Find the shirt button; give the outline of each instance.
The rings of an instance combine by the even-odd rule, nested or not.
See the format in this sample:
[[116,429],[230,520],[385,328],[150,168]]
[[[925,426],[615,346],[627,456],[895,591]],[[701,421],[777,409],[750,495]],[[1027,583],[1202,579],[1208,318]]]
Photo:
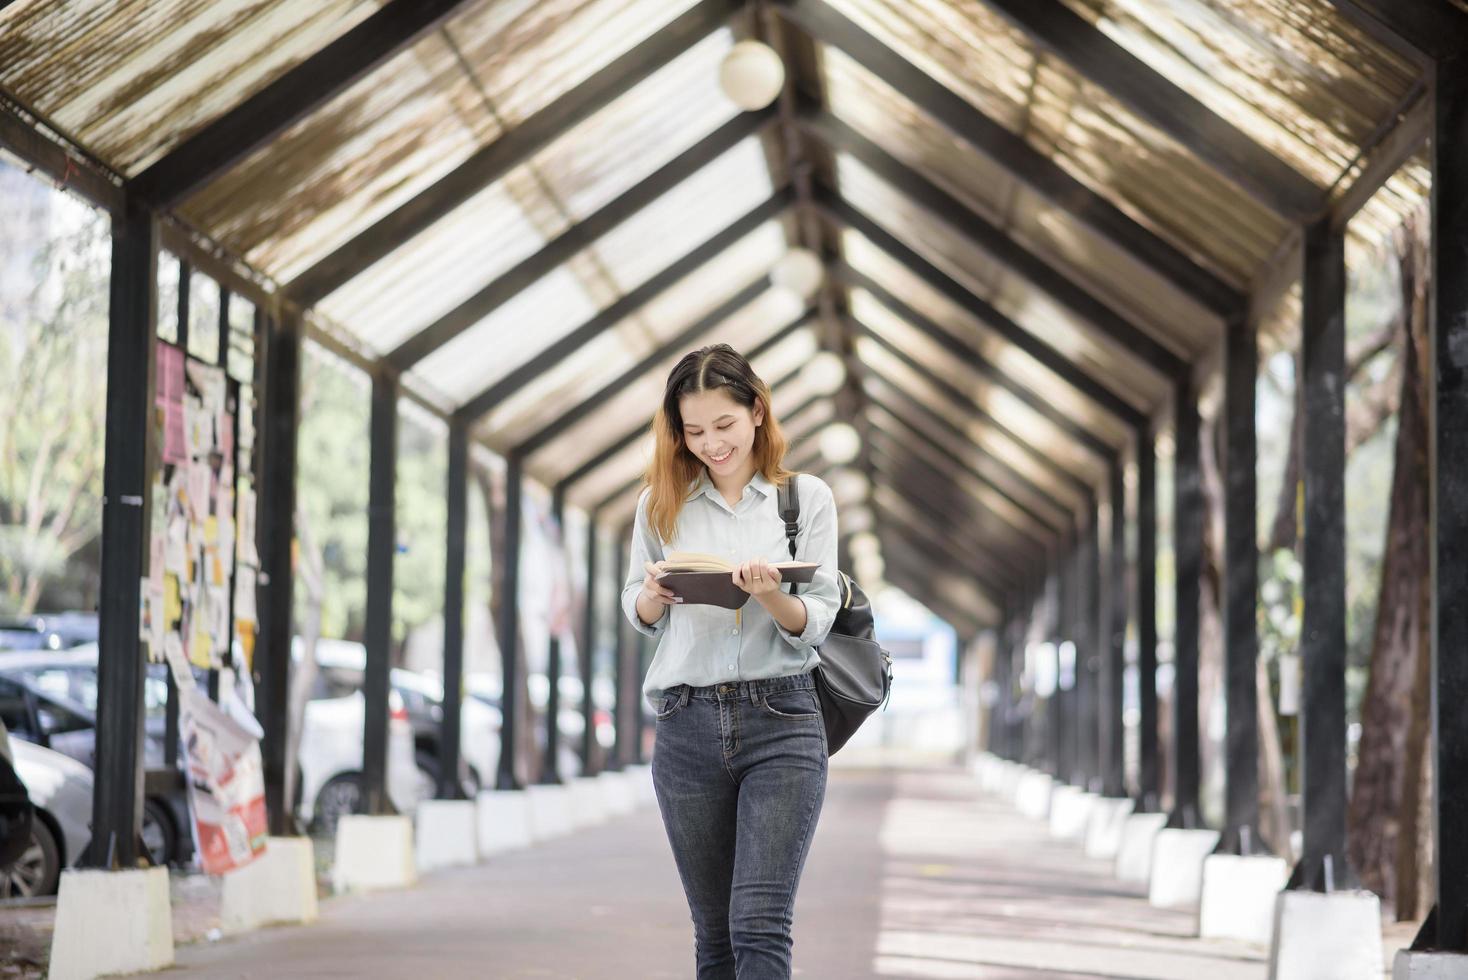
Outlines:
[[735,669],[734,665],[728,665],[728,669],[733,672]]
[[731,635],[738,635],[739,631],[737,628],[735,628],[731,630]]

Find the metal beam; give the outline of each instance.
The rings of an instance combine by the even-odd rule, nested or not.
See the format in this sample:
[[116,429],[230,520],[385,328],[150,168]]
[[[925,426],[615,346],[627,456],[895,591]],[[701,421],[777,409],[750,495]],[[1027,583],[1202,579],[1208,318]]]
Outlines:
[[1225,336],[1224,404],[1226,501],[1224,517],[1225,523],[1223,620],[1226,720],[1225,749],[1225,824],[1221,846],[1232,853],[1248,855],[1259,842],[1258,705],[1256,672],[1258,652],[1257,615],[1258,578],[1256,393],[1258,368],[1258,336],[1255,321],[1247,319],[1230,325]]
[[466,402],[459,411],[466,416],[476,419],[491,411],[504,400],[601,334],[633,315],[661,294],[717,257],[766,222],[774,219],[793,202],[793,192],[786,188],[779,191],[706,241],[641,284],[573,330],[550,344],[534,357],[514,369]]
[[1437,901],[1434,928],[1425,927],[1414,945],[1468,954],[1468,838],[1461,829],[1468,826],[1468,710],[1468,619],[1463,612],[1468,590],[1468,402],[1468,379],[1463,353],[1468,350],[1468,278],[1463,275],[1463,256],[1468,253],[1468,49],[1466,45],[1455,57],[1435,67],[1433,75],[1433,149],[1430,346],[1433,368],[1426,372],[1431,413],[1430,518],[1433,551],[1431,623],[1434,801],[1434,867]]
[[[889,413],[893,413],[893,402],[920,420],[914,427],[941,432],[950,439],[970,448],[977,458],[967,461],[975,472],[1014,504],[1036,520],[1054,529],[1063,526],[1073,507],[1057,498],[1048,489],[1037,484],[1006,461],[982,447],[949,420],[897,386],[888,382],[878,373],[872,371],[868,385],[874,383],[881,389],[885,389],[886,399],[878,399]],[[1013,494],[1016,486],[1033,500],[1021,500]],[[1035,504],[1035,500],[1053,512],[1044,514]],[[871,387],[864,386],[869,395]]]
[[[916,576],[922,576],[932,583],[933,591],[938,592],[937,583],[942,581],[941,571],[973,586],[966,577],[969,573],[963,565],[947,554],[921,551],[904,535],[884,537],[879,534],[884,562],[893,561],[907,568]],[[989,607],[986,615],[976,612],[972,619],[979,625],[990,625],[1002,616],[1002,595],[998,603],[991,597],[985,595],[982,590],[977,589],[974,598],[986,601]],[[923,530],[915,525],[909,525],[913,530]],[[939,533],[935,531],[928,531],[930,537]]]
[[102,560],[99,617],[98,691],[90,863],[106,868],[134,868],[138,861],[143,804],[144,659],[140,638],[139,584],[147,567],[153,455],[153,381],[155,369],[157,286],[157,224],[152,212],[141,201],[130,198],[113,220],[109,313],[102,521]]
[[1126,491],[1123,465],[1117,460],[1110,467],[1109,487],[1110,505],[1109,542],[1105,575],[1106,603],[1106,625],[1102,632],[1104,661],[1101,684],[1101,792],[1107,797],[1120,798],[1125,796],[1125,736],[1124,709],[1125,646],[1129,606],[1126,549]]
[[1153,270],[1216,314],[1227,315],[1240,309],[1246,300],[1240,291],[1214,273],[1198,265],[1191,257],[1068,173],[1052,159],[921,70],[822,0],[781,0],[780,11],[820,41],[837,48],[890,85],[961,140],[1003,168],[1029,188]]
[[936,581],[931,575],[931,571],[898,550],[894,550],[890,562],[884,558],[886,569],[885,577],[891,579],[893,584],[907,592],[956,629],[976,633],[987,627],[985,623],[939,596]]
[[1336,9],[1378,42],[1421,64],[1458,55],[1468,43],[1468,14],[1442,0],[1329,0]]
[[1057,375],[1064,382],[1125,423],[1135,425],[1145,420],[1146,415],[1086,372],[1053,346],[1016,323],[936,266],[869,217],[835,195],[823,193],[818,196],[818,205],[831,219],[860,233],[874,245],[904,266],[955,305],[980,319],[989,329]]
[[258,582],[259,637],[253,660],[256,711],[265,733],[261,743],[268,821],[271,835],[283,835],[293,832],[292,812],[299,801],[289,800],[295,789],[286,783],[293,608],[294,576],[293,546],[297,488],[297,445],[300,423],[301,354],[304,330],[299,313],[288,310],[267,319],[265,345],[256,357],[262,358],[261,429],[257,454],[262,472],[257,506],[262,561]]
[[643,81],[723,25],[743,4],[738,0],[702,0],[692,8],[561,96],[560,98],[474,154],[432,185],[312,266],[288,285],[284,292],[303,305],[310,307],[523,163],[547,145]]
[[500,741],[500,755],[495,782],[495,789],[510,790],[522,788],[515,764],[518,742],[520,703],[519,616],[518,599],[523,490],[523,458],[513,453],[506,455],[506,487],[503,535],[504,553],[493,558],[503,564],[503,571],[498,584],[502,590],[498,606],[499,617],[498,632],[502,672],[501,697],[502,719]]
[[[660,344],[641,359],[595,391],[561,413],[518,445],[516,451],[529,456],[575,425],[586,420],[594,411],[656,366],[681,352],[704,335],[748,306],[771,287],[768,276],[762,275],[677,334]],[[784,338],[808,323],[814,312],[808,309],[776,332]]]
[[[843,263],[836,266],[833,272],[849,285],[863,289],[904,321],[941,347],[960,364],[1011,394],[1057,427],[1067,436],[1103,460],[1115,459],[1119,450],[1054,406],[1052,401],[1016,380],[1008,373],[997,368],[970,345],[962,341],[890,292],[868,276]],[[875,336],[877,332],[859,320],[853,320],[866,334]]]
[[365,701],[363,752],[364,812],[375,815],[393,812],[386,781],[394,576],[396,545],[395,496],[399,410],[399,385],[396,377],[383,367],[372,377],[366,602],[364,633],[365,657],[364,697]]
[[1024,449],[1033,461],[1051,472],[1058,480],[1077,492],[1084,494],[1092,492],[1090,485],[1081,477],[1060,465],[1051,454],[1042,453],[1032,444],[976,403],[967,395],[908,353],[858,321],[850,319],[851,326],[938,390],[963,413],[1000,433]]
[[[562,783],[559,764],[560,733],[559,728],[561,661],[561,641],[559,633],[552,632],[549,638],[546,675],[547,681],[547,703],[544,721],[545,727],[545,747],[539,783],[547,785],[558,785]],[[557,542],[564,552],[564,489],[557,488],[553,491],[552,508],[552,517],[556,526]]]
[[539,249],[407,339],[389,353],[387,360],[404,372],[450,342],[493,313],[536,282],[562,266],[648,206],[689,179],[773,119],[771,110],[738,115],[587,217],[574,224]]
[[1169,379],[1186,369],[1187,361],[1059,271],[1051,262],[1028,250],[1002,229],[990,223],[966,204],[829,112],[808,110],[802,125],[831,149],[852,156],[902,196],[912,200],[957,232],[969,244],[982,251],[1064,307],[1111,343]]
[[1137,453],[1138,487],[1137,523],[1138,546],[1136,574],[1137,584],[1139,708],[1139,779],[1136,805],[1138,812],[1155,812],[1160,805],[1161,780],[1158,737],[1159,708],[1156,687],[1157,661],[1156,589],[1157,541],[1156,501],[1157,485],[1155,443],[1150,427],[1138,427],[1135,442]]
[[1175,612],[1172,765],[1173,810],[1169,818],[1173,826],[1191,829],[1203,826],[1200,807],[1201,767],[1199,719],[1200,599],[1203,569],[1204,503],[1202,487],[1199,409],[1190,376],[1176,382],[1174,398],[1174,471],[1173,486],[1174,520]]
[[1342,887],[1350,880],[1346,859],[1347,763],[1346,754],[1345,427],[1345,313],[1346,278],[1344,237],[1322,220],[1306,230],[1302,297],[1303,475],[1304,479],[1302,673],[1302,788],[1303,854],[1291,880],[1292,887],[1326,891],[1328,878]]
[[935,520],[930,513],[919,511],[901,512],[874,498],[871,506],[887,520],[904,526],[908,533],[903,537],[915,545],[914,537],[920,537],[924,543],[923,554],[931,560],[941,560],[947,563],[949,569],[959,573],[982,593],[989,602],[1001,602],[1008,589],[1006,584],[996,583],[987,571],[973,564],[970,556],[963,553],[950,538],[952,527],[947,521]]
[[[453,417],[449,423],[448,440],[445,595],[444,609],[443,688],[444,693],[439,760],[438,797],[444,799],[460,799],[464,796],[459,775],[461,755],[463,663],[464,659],[464,587],[467,559],[469,426],[463,418]],[[486,780],[489,774],[479,772],[480,781]]]
[[1082,75],[1102,88],[1144,121],[1151,123],[1263,206],[1294,222],[1317,216],[1325,203],[1325,191],[1251,138],[1247,134],[1118,43],[1059,0],[983,0],[986,5],[1024,33],[1034,44],[1075,68]]
[[[599,770],[595,719],[596,713],[593,685],[598,626],[597,619],[599,532],[597,512],[593,511],[587,514],[586,565],[586,580],[582,636],[578,651],[583,689],[581,710],[584,724],[580,748],[582,759],[582,776],[595,776]],[[566,484],[562,483],[560,489],[564,490]]]
[[467,4],[468,0],[393,0],[243,101],[198,129],[132,180],[131,189],[161,209],[171,209],[271,141],[434,30]]

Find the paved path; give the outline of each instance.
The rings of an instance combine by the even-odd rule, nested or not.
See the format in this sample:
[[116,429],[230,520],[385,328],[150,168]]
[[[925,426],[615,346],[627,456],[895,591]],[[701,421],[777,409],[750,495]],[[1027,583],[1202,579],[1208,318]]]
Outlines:
[[[1139,887],[1117,884],[1106,862],[1087,861],[1076,846],[1056,843],[1038,826],[978,793],[972,778],[953,770],[839,770],[835,771],[796,909],[796,976],[825,980],[869,978],[1041,978],[1104,977],[1254,980],[1267,974],[1261,951],[1191,939],[1192,915],[1149,908]],[[320,921],[311,927],[270,929],[216,944],[180,947],[174,973],[203,977],[317,977],[530,978],[635,980],[692,977],[691,926],[655,808],[631,816],[473,868],[433,874],[408,891],[326,900]]]

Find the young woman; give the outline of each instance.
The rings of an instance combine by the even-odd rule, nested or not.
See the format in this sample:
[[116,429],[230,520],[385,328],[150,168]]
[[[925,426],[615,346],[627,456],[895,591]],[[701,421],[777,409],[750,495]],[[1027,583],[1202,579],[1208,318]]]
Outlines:
[[[782,465],[787,444],[771,411],[770,391],[742,356],[725,344],[688,353],[671,371],[653,426],[657,445],[637,514],[622,608],[637,630],[660,639],[642,691],[658,711],[652,773],[658,802],[693,918],[698,980],[768,980],[791,977],[793,901],[825,792],[828,751],[811,673],[838,606],[836,513],[830,489],[815,476],[790,474]],[[684,605],[656,581],[664,556],[674,550],[716,554],[734,564],[733,583],[752,597],[737,612],[711,605]],[[770,564],[790,559],[784,524],[778,514],[777,487],[797,478],[801,510],[797,558],[821,565],[812,582],[791,596]]]

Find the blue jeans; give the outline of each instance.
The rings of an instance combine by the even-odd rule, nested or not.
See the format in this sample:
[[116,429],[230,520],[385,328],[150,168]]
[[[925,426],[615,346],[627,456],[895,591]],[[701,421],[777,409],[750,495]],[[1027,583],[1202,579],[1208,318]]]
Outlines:
[[698,980],[782,980],[791,976],[792,912],[796,891],[824,796],[828,763],[826,739],[812,676],[806,674],[697,688],[680,685],[665,692],[658,715],[652,773],[659,806],[693,918]]

